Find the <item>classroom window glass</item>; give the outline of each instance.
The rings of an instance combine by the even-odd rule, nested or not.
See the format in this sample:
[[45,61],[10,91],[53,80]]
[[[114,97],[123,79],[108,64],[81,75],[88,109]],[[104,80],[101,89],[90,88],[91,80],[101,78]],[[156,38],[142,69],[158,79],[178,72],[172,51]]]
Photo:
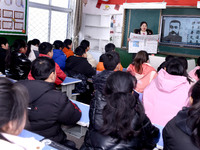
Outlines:
[[52,5],[54,6],[61,7],[68,8],[68,2],[70,1],[66,0],[52,0]]
[[66,13],[54,11],[52,11],[51,22],[51,29],[50,42],[53,43],[54,41],[60,39],[58,40],[64,41],[66,39],[67,29],[67,22],[68,14]]
[[[72,23],[71,23],[73,14],[72,13],[72,9],[68,8],[69,3],[71,7],[70,0],[30,0],[29,2],[29,6],[28,27],[28,40],[31,40],[35,38],[39,39],[42,42],[49,42],[53,43],[56,40],[62,40],[62,41],[69,37],[71,37],[72,36],[67,34],[73,33],[71,31],[72,27]],[[75,3],[75,1],[71,1],[71,3]]]
[[49,11],[47,10],[35,8],[31,8],[30,6],[29,10],[29,14],[28,31],[28,40],[31,40],[35,38],[39,39],[41,42],[46,41],[48,41],[48,29],[49,15]]
[[43,4],[49,4],[49,0],[30,0],[28,1],[33,2]]

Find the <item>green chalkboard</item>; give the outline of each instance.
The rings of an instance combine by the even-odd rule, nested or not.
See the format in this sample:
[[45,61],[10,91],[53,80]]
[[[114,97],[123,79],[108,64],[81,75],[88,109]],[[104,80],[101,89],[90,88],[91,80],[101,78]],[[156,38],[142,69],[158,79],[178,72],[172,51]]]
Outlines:
[[125,12],[124,29],[124,33],[122,47],[127,47],[127,39],[129,36],[131,34],[129,33],[134,31],[134,29],[138,29],[140,28],[140,24],[142,21],[146,21],[148,24],[148,28],[152,30],[154,34],[158,34],[159,28],[160,16],[161,10],[155,9],[157,10],[151,9],[146,10],[140,9],[126,9]]

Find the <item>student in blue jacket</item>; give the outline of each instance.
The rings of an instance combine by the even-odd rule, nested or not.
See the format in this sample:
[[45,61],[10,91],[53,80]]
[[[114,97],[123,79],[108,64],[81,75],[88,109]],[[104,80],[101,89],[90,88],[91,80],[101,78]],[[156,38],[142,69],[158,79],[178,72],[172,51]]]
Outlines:
[[62,50],[64,47],[64,43],[62,41],[58,40],[56,40],[55,42],[54,40],[53,47],[54,45],[53,53],[53,57],[52,57],[54,61],[58,64],[62,71],[65,71],[65,66],[66,62],[65,64],[66,59],[66,55],[64,54]]

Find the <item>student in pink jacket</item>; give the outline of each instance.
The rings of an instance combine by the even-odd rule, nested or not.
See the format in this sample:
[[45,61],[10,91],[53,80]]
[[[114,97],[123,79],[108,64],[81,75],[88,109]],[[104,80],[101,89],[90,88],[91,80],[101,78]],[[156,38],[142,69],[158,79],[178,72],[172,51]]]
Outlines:
[[136,77],[137,81],[136,89],[134,90],[139,93],[143,93],[143,91],[148,84],[157,76],[157,73],[155,69],[148,63],[149,61],[149,57],[147,52],[145,51],[139,51],[136,55],[132,64],[129,65],[127,69],[127,73],[128,72],[132,73],[130,74]]
[[177,113],[177,112],[181,110],[183,106],[185,106],[189,105],[189,95],[188,93],[191,86],[190,85],[189,80],[186,74],[186,71],[181,63],[178,59],[179,58],[174,58],[167,64],[165,69],[161,69],[158,73],[157,77],[145,88],[143,95],[143,102],[145,110],[145,112],[150,119],[152,123],[157,124],[163,126],[165,126],[168,121],[174,117]]

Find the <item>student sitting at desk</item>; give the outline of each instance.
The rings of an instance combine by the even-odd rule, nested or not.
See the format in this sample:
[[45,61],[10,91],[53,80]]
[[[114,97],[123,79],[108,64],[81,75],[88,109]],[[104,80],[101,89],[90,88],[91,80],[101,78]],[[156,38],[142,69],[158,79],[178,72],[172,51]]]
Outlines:
[[118,71],[110,75],[107,79],[105,87],[105,94],[106,104],[103,110],[102,116],[103,120],[103,124],[100,130],[96,130],[92,129],[87,132],[85,138],[84,143],[81,148],[81,150],[85,150],[100,149],[108,150],[112,149],[119,150],[131,149],[133,150],[152,149],[155,147],[157,142],[159,138],[159,130],[154,126],[153,126],[148,118],[145,114],[144,109],[142,105],[133,94],[133,89],[134,87],[133,82],[134,78],[132,77],[130,73]]
[[90,105],[90,110],[89,114],[90,120],[90,129],[94,129],[99,130],[101,127],[103,123],[102,115],[102,111],[106,103],[104,96],[104,90],[107,78],[112,74],[114,70],[119,70],[120,62],[119,54],[117,52],[113,51],[109,52],[108,51],[105,55],[104,53],[104,64],[105,70],[101,72],[93,77],[93,83],[95,92],[94,97],[91,102]]
[[[40,44],[39,49],[39,57],[47,57],[52,58],[53,56],[53,48],[52,44],[51,44],[47,42],[44,42]],[[56,73],[56,79],[55,83],[56,85],[60,85],[64,80],[66,78],[66,74],[62,71],[57,63],[55,63],[56,67],[55,65]],[[29,81],[30,80],[34,80],[33,76],[32,78],[31,71],[28,76]]]
[[38,141],[33,138],[23,138],[18,136],[16,136],[20,134],[24,127],[26,122],[27,112],[28,93],[26,89],[21,85],[17,83],[12,82],[6,78],[0,78],[0,131],[0,144],[1,148],[0,149],[7,150],[41,150],[44,146],[45,145]]
[[75,147],[75,143],[66,139],[66,135],[61,128],[61,124],[68,125],[74,125],[79,120],[81,116],[81,112],[79,108],[73,103],[69,100],[65,93],[55,90],[54,84],[56,77],[55,66],[55,62],[51,59],[47,57],[38,57],[32,64],[31,73],[35,80],[25,80],[19,82],[22,84],[28,89],[29,93],[29,106],[28,119],[30,123],[27,127],[27,129],[34,132],[63,145],[71,147]]
[[89,89],[88,91],[87,87],[88,83],[87,84],[87,79],[92,77],[92,76],[96,74],[96,72],[94,68],[92,68],[92,67],[87,60],[87,55],[84,47],[80,46],[76,48],[75,51],[76,56],[70,56],[66,61],[66,69],[68,76],[80,79],[83,81],[81,82],[76,84],[74,92],[76,93],[80,93],[81,94],[77,96],[77,100],[89,104],[91,99],[91,94],[93,91],[93,89]]
[[[106,54],[102,54],[99,59],[99,63],[97,64],[96,69],[97,71],[101,71],[105,70],[103,63],[104,61],[104,55]],[[107,53],[108,52],[115,51],[115,45],[112,43],[108,43],[105,47],[105,52]],[[121,64],[120,62],[120,71],[124,70],[123,69],[122,65]]]

